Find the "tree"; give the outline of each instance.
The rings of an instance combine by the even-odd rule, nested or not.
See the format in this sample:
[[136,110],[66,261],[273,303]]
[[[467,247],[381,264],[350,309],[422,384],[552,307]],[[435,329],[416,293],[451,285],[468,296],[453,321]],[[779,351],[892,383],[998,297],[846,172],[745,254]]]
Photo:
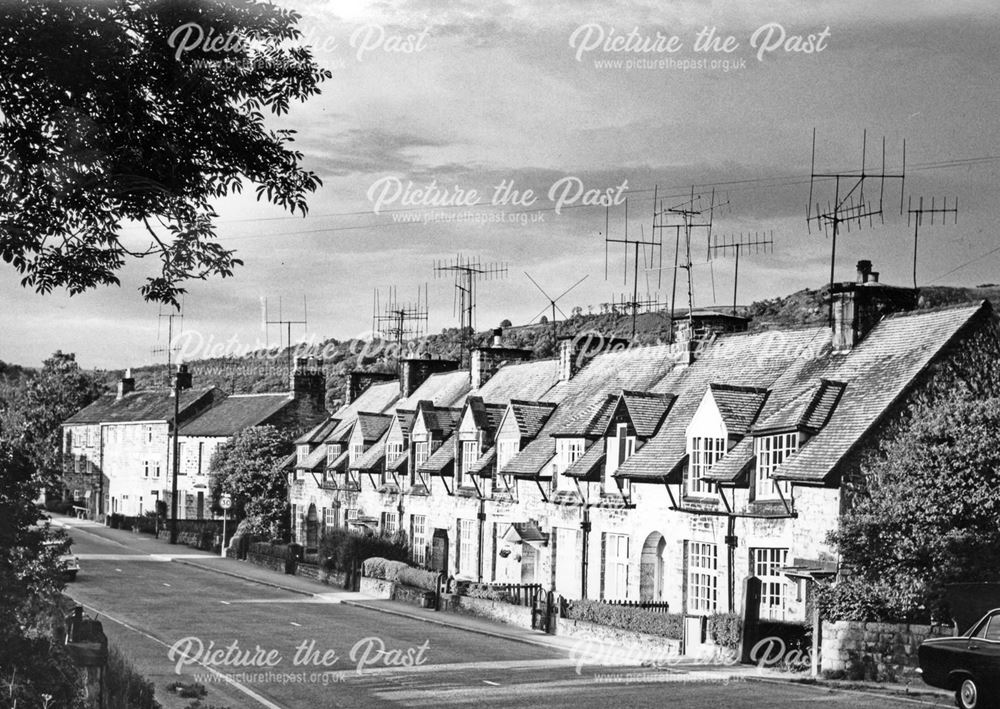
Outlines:
[[503,328],[508,328],[512,326],[512,322],[508,319],[505,319],[500,322],[500,327]]
[[891,615],[900,620],[940,613],[945,583],[961,581],[1000,581],[1000,449],[996,444],[996,431],[1000,429],[1000,398],[968,399],[955,396],[916,408],[908,426],[886,444],[883,453],[863,468],[865,484],[831,536],[842,557],[842,564],[853,568],[851,579],[839,584],[828,593],[827,603],[857,609],[857,615]]
[[38,496],[39,487],[28,459],[15,443],[0,437],[0,686],[10,706],[43,706],[42,695],[47,694],[54,698],[53,706],[75,707],[79,694],[78,673],[67,653],[56,629],[60,621],[57,599],[63,585],[57,570],[57,557],[65,547],[42,544],[47,539],[61,539],[45,527],[36,526],[42,515],[32,501]]
[[210,470],[213,499],[217,501],[222,493],[231,494],[233,502],[232,513],[237,520],[246,520],[245,528],[252,534],[271,539],[279,538],[281,529],[287,522],[286,506],[287,492],[287,479],[278,469],[279,464],[292,452],[293,446],[289,437],[274,426],[247,427],[217,449],[210,462]]
[[78,367],[74,354],[57,351],[44,362],[42,368],[15,397],[1,424],[10,438],[18,440],[28,458],[40,487],[44,489],[58,489],[62,470],[61,449],[61,423],[97,398],[102,390],[94,376]]
[[[147,300],[176,304],[185,280],[229,275],[242,262],[215,240],[213,200],[255,184],[257,197],[306,215],[306,195],[322,183],[316,175],[301,168],[302,153],[288,149],[295,131],[269,128],[264,113],[285,114],[292,100],[302,101],[319,92],[318,85],[332,74],[316,65],[308,48],[292,44],[300,38],[296,12],[253,0],[123,0],[115,2],[13,0],[0,4],[0,180],[0,256],[23,275],[22,284],[42,293],[65,287],[72,295],[102,285],[119,284],[117,273],[129,258],[158,257],[162,268],[139,289]],[[135,249],[120,236],[125,223],[138,224],[148,237],[148,247]]]

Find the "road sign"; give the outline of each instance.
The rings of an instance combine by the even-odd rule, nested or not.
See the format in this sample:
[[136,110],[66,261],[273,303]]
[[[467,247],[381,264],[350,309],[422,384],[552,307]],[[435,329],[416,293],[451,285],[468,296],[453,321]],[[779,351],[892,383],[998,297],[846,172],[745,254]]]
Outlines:
[[232,506],[232,500],[230,494],[223,494],[220,498],[220,507],[224,510],[229,510]]

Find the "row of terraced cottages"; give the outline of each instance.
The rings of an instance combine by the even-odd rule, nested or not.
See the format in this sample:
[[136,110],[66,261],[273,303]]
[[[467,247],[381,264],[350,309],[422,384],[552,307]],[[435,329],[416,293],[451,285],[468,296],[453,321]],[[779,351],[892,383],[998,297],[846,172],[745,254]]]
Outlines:
[[989,304],[917,312],[917,292],[881,284],[867,262],[860,262],[858,280],[834,286],[832,326],[749,333],[744,319],[701,311],[679,323],[672,345],[639,346],[581,338],[562,341],[559,359],[526,362],[529,352],[503,347],[500,339],[473,352],[468,372],[442,360],[405,360],[398,380],[354,377],[349,404],[297,440],[297,453],[287,461],[295,540],[314,549],[324,527],[348,526],[408,534],[415,562],[458,577],[487,582],[538,583],[568,598],[667,601],[673,610],[697,616],[740,609],[745,579],[752,575],[762,579],[761,616],[787,620],[804,619],[809,580],[837,574],[838,561],[825,539],[850,501],[849,490],[862,462],[903,419],[913,397],[958,380],[975,365],[975,353],[996,352],[997,330]]

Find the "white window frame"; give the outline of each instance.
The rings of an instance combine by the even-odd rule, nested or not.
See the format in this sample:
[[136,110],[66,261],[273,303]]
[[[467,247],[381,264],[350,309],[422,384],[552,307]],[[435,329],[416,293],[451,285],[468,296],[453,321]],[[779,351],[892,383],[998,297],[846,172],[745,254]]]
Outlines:
[[727,450],[727,442],[725,438],[705,436],[692,436],[688,442],[688,451],[689,457],[688,472],[685,490],[687,495],[692,496],[707,497],[713,494],[711,483],[705,480],[705,476],[716,462],[724,456]]
[[426,554],[427,538],[426,534],[427,526],[427,519],[425,515],[411,515],[411,539],[412,555],[414,563],[423,566],[426,562]]
[[362,443],[351,443],[350,448],[349,463],[352,464],[356,462],[365,452],[363,441]]
[[515,439],[509,439],[507,440],[498,440],[497,445],[496,470],[494,474],[493,483],[493,491],[497,493],[506,493],[509,489],[512,494],[515,488],[513,476],[508,474],[503,474],[502,469],[520,452],[519,441]]
[[799,434],[794,432],[758,437],[755,441],[755,446],[757,453],[757,460],[754,491],[756,500],[776,500],[782,497],[786,500],[791,500],[791,483],[787,481],[776,481],[771,478],[774,470],[797,451],[799,447]]
[[395,512],[385,511],[381,513],[380,530],[383,534],[394,534],[398,529],[398,514]]
[[557,438],[555,462],[552,469],[552,483],[553,489],[560,489],[564,487],[564,478],[562,474],[575,462],[584,455],[586,445],[583,438]]
[[604,600],[627,600],[628,584],[629,548],[630,544],[628,535],[608,533],[605,538],[605,571]]
[[421,441],[415,441],[414,446],[414,462],[413,471],[416,475],[416,470],[428,460],[431,454],[430,448],[431,444],[429,440],[425,440]]
[[475,528],[475,521],[466,519],[460,519],[458,526],[459,547],[458,572],[463,575],[469,576],[475,574],[477,561],[477,550]]
[[470,469],[479,457],[479,444],[478,440],[466,440],[461,442],[461,458],[460,463],[457,467],[456,485],[461,486],[467,484],[470,473]]
[[151,461],[145,459],[143,462],[144,478],[149,478],[151,470]]
[[787,577],[779,570],[787,565],[788,548],[752,548],[751,553],[751,573],[761,580],[760,617],[775,620],[785,620],[788,611],[789,583]]
[[337,508],[324,508],[323,513],[323,522],[324,528],[333,528],[337,526]]
[[718,560],[717,545],[712,543],[693,541],[688,541],[688,612],[694,614],[710,614],[717,612],[718,602]]

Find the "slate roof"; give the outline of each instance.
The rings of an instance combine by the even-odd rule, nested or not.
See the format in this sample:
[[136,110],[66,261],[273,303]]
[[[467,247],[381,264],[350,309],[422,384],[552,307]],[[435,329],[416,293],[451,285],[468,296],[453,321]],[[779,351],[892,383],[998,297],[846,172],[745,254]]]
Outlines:
[[493,464],[496,458],[496,447],[491,447],[473,463],[469,470],[470,475],[477,475],[482,478],[492,478],[494,469]]
[[294,442],[296,444],[307,444],[324,442],[327,437],[333,432],[340,423],[340,420],[329,416],[327,419],[321,422],[308,431],[297,438]]
[[313,471],[321,469],[321,464],[325,464],[327,455],[325,446],[319,446],[303,459],[301,463],[296,463],[295,467],[300,470]]
[[845,382],[838,382],[822,379],[819,383],[804,392],[785,406],[766,418],[755,423],[753,427],[753,433],[771,433],[797,431],[802,430],[815,432],[825,425],[841,397],[846,386]]
[[495,435],[498,428],[506,411],[506,406],[501,404],[487,404],[479,397],[470,395],[466,401],[466,406],[471,410],[478,429],[486,433],[490,440]]
[[405,440],[409,440],[410,431],[412,430],[412,426],[416,416],[416,412],[413,410],[405,410],[397,408],[395,412],[396,417],[399,423],[401,432]]
[[599,437],[605,434],[619,398],[613,394],[608,394],[594,400],[576,416],[550,431],[548,435],[557,436],[586,437]]
[[604,466],[606,454],[604,442],[599,440],[590,446],[583,455],[565,470],[563,475],[580,479],[588,482],[600,480],[600,474]]
[[538,402],[519,400],[510,400],[510,407],[523,438],[534,439],[552,414],[556,407],[556,403],[548,402]]
[[419,468],[417,472],[430,474],[448,476],[453,468],[455,457],[455,434],[452,434],[439,446]]
[[349,466],[351,470],[358,470],[367,473],[376,471],[381,472],[382,464],[385,458],[385,443],[384,438],[373,445],[367,450],[355,461]]
[[470,376],[468,370],[462,369],[456,371],[436,373],[431,375],[416,389],[412,395],[400,400],[397,404],[397,408],[415,409],[419,401],[429,401],[434,405],[447,407],[460,406],[463,402],[470,389]]
[[840,463],[878,422],[896,401],[902,397],[939,352],[961,334],[962,329],[976,318],[989,316],[993,309],[984,300],[980,305],[946,309],[924,313],[920,312],[891,315],[882,320],[849,354],[831,357],[823,375],[829,379],[847,382],[840,400],[826,425],[800,450],[775,471],[775,478],[811,482],[822,481],[835,472]]
[[291,393],[230,395],[200,415],[182,424],[179,433],[186,436],[231,436],[247,428],[263,424],[287,407],[295,405],[295,401]]
[[400,386],[398,381],[390,381],[373,384],[366,389],[352,402],[343,406],[333,413],[333,417],[342,420],[354,419],[359,412],[382,413],[390,411],[399,398]]
[[406,475],[409,467],[409,455],[405,452],[394,459],[388,461],[386,467],[387,471],[396,473],[398,475]]
[[[814,379],[814,372],[821,368],[822,359],[829,354],[831,334],[826,326],[791,331],[729,334],[720,337],[702,351],[698,359],[690,366],[674,368],[649,389],[655,393],[672,393],[677,397],[664,418],[657,432],[642,449],[630,457],[615,473],[615,477],[637,480],[659,481],[669,474],[677,474],[687,458],[686,430],[711,383],[724,383],[739,386],[772,389],[772,394],[766,398],[761,415],[768,415],[771,407],[778,408],[801,389],[800,381]],[[779,382],[788,382],[780,387]]]
[[543,434],[529,443],[515,456],[507,464],[500,472],[512,475],[517,478],[535,478],[545,466],[555,455],[555,440],[549,436]]
[[[811,425],[829,418],[816,435],[774,472],[776,478],[818,483],[834,473],[843,459],[933,359],[975,316],[992,311],[987,303],[930,312],[900,313],[883,318],[851,352],[840,354],[832,353],[830,328],[822,327],[788,331],[734,334],[719,337],[692,365],[671,372],[652,387],[652,391],[673,392],[678,396],[657,433],[643,449],[628,459],[614,476],[641,481],[659,481],[683,464],[686,453],[686,428],[709,385],[721,383],[770,390],[760,409],[758,420],[766,423],[787,407],[792,407],[825,379],[832,384],[816,395],[813,410],[799,409]],[[748,415],[734,409],[733,400],[742,399],[752,411],[755,395],[733,396],[728,392],[720,395],[736,427],[747,426]],[[724,464],[725,456],[713,469],[714,478],[739,460]]]
[[327,443],[338,443],[345,444],[350,438],[357,421],[356,416],[349,419],[341,421],[334,429],[323,441]]
[[719,410],[730,436],[745,436],[749,431],[751,426],[757,418],[769,393],[767,388],[760,387],[738,386],[713,382],[710,386],[713,398]]
[[752,436],[747,436],[740,441],[719,460],[714,463],[705,477],[713,481],[732,483],[739,479],[754,466],[755,461],[754,446],[754,440]]
[[360,428],[363,439],[366,443],[378,441],[385,433],[391,424],[393,418],[389,415],[360,412],[357,417],[357,424]]
[[297,454],[293,452],[287,456],[278,464],[277,469],[279,471],[290,470],[294,469],[297,458]]
[[425,427],[430,431],[441,434],[449,434],[453,431],[460,421],[461,409],[428,405],[424,402],[420,402],[419,409],[423,415]]
[[471,391],[470,395],[480,396],[486,403],[506,404],[513,398],[536,400],[543,400],[559,379],[559,364],[557,359],[545,359],[504,365],[477,390]]
[[344,451],[326,466],[326,471],[334,473],[347,471],[347,466],[349,462],[350,455],[349,451]]
[[[150,421],[172,421],[174,413],[174,399],[170,390],[141,390],[132,392],[118,399],[116,393],[105,394],[67,419],[62,423],[71,424],[122,423]],[[222,396],[222,392],[214,387],[183,390],[180,396],[180,414],[182,422],[188,408],[202,402],[205,397],[213,393]]]
[[676,399],[674,394],[628,391],[622,391],[621,398],[628,410],[629,415],[638,438],[648,438],[654,435],[664,417]]

